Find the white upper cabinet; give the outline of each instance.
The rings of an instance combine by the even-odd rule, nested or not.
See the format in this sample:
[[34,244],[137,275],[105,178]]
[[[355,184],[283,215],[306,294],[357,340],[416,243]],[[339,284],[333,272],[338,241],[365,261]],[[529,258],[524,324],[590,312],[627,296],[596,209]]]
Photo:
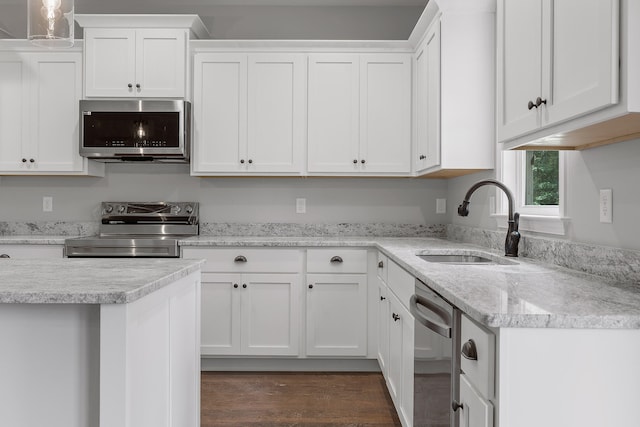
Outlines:
[[414,148],[412,158],[415,175],[442,178],[454,177],[494,168],[495,125],[494,103],[495,37],[495,9],[489,1],[442,2],[440,9],[436,2],[429,2],[410,39],[417,44],[414,60]]
[[411,59],[409,54],[346,54],[309,54],[308,145],[308,171],[310,175],[362,174],[381,175],[410,175],[411,121]]
[[[508,148],[514,148],[525,143],[568,131],[574,131],[606,117],[606,113],[589,121],[575,121],[572,125],[563,123],[618,104],[620,89],[619,53],[620,15],[620,0],[524,0],[516,1],[499,0],[497,14],[498,43],[497,72],[497,137],[499,142],[509,142]],[[570,142],[565,134],[548,139],[544,144],[555,146],[573,146],[591,142]],[[618,111],[610,116],[621,115]]]
[[302,155],[304,144],[306,85],[306,66],[303,55],[294,54],[197,53],[194,58],[194,88],[193,97],[194,135],[192,175],[254,174],[285,175],[298,175],[302,173]]
[[104,166],[81,157],[78,150],[79,130],[78,124],[79,114],[78,109],[82,91],[82,52],[48,52],[26,51],[24,52],[0,52],[0,173],[21,174],[37,174],[104,175]]
[[162,97],[169,98],[186,96],[187,31],[182,29],[132,29],[110,28],[86,28],[85,33],[85,97]]

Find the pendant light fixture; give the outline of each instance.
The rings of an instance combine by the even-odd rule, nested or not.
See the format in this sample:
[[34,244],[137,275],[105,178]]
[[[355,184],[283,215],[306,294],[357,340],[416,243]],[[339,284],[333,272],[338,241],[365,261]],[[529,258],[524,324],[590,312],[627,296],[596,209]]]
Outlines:
[[67,48],[73,46],[74,40],[74,0],[28,0],[28,38],[32,43],[36,45],[53,49],[56,48]]

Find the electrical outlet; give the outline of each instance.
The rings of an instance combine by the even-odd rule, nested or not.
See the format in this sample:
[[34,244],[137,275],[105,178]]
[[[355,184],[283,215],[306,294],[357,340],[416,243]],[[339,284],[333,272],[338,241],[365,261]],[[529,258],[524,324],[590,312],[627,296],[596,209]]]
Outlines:
[[296,198],[296,213],[301,214],[307,213],[306,212],[306,199],[304,198]]
[[42,202],[42,206],[43,212],[52,212],[53,210],[53,198],[50,196],[44,196]]
[[599,201],[600,199],[599,207],[600,223],[612,223],[612,189],[600,189]]
[[442,198],[437,198],[436,201],[436,214],[445,214],[446,212],[446,199]]

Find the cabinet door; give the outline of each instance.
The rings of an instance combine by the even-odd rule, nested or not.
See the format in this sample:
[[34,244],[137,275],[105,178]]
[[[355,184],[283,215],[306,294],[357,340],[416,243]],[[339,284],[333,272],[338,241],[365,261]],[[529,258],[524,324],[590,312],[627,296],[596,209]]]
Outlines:
[[82,53],[41,53],[24,55],[28,57],[31,71],[30,102],[31,107],[29,116],[31,120],[29,143],[29,162],[32,172],[80,172],[83,168],[83,160],[78,151],[79,129],[79,102],[82,92]]
[[360,146],[359,155],[362,173],[390,173],[409,174],[411,167],[410,158],[411,142],[411,58],[408,54],[383,54],[379,55],[362,55],[361,62]]
[[377,318],[378,334],[378,359],[382,373],[386,377],[388,376],[389,344],[389,313],[388,290],[387,286],[379,280],[378,289],[378,314]]
[[440,106],[441,82],[440,77],[441,63],[440,59],[441,41],[440,20],[436,20],[428,31],[423,43],[416,54],[416,86],[415,90],[416,96],[416,136],[415,169],[417,173],[429,168],[440,164],[440,116],[441,110]]
[[123,29],[104,29],[88,28],[84,30],[85,46],[85,97],[122,97],[135,96],[135,73],[136,61],[135,30]]
[[308,274],[306,299],[307,303],[306,329],[307,347],[307,355],[314,356],[365,356],[367,351],[367,279],[365,274],[340,275],[334,274]]
[[240,310],[241,286],[241,274],[217,274],[203,273],[201,284],[201,355],[237,355],[241,353],[240,337],[241,325]]
[[138,29],[136,33],[136,73],[135,90],[135,95],[147,97],[185,97],[186,43],[187,38],[185,30],[175,29]]
[[542,29],[547,51],[543,56],[542,69],[542,96],[547,102],[545,108],[541,110],[543,117],[543,124],[552,124],[617,103],[618,99],[618,69],[619,59],[618,46],[619,22],[618,0],[568,0],[558,1],[544,0],[545,10],[546,18]]
[[249,355],[289,355],[294,356],[299,354],[300,294],[300,288],[301,284],[300,275],[294,274],[245,274],[242,278],[242,304],[241,308],[242,316],[242,354]]
[[245,169],[247,132],[247,56],[240,54],[197,54],[194,60],[194,95],[193,104],[194,126],[192,170],[195,174],[213,172],[237,172]]
[[28,85],[24,62],[20,56],[15,54],[0,54],[0,172],[10,172],[23,170],[27,167],[22,161],[23,157],[23,143],[27,138],[26,132],[28,129],[23,119],[28,114],[27,101]]
[[540,116],[537,108],[528,109],[528,101],[534,102],[541,94],[542,34],[542,0],[522,0],[516,1],[498,0],[497,15],[497,26],[498,30],[497,39],[497,128],[498,140],[502,141],[534,130],[540,125]]
[[360,160],[358,148],[359,138],[359,56],[349,54],[317,54],[309,56],[308,107],[308,169],[309,173],[354,172],[359,171]]
[[460,414],[460,427],[493,427],[493,405],[478,394],[469,382],[465,375],[460,375],[460,403],[462,403],[462,408],[458,410]]
[[248,146],[247,151],[248,163],[247,167],[249,172],[302,173],[302,148],[304,143],[306,90],[306,71],[303,56],[292,54],[256,54],[249,57],[248,70]]

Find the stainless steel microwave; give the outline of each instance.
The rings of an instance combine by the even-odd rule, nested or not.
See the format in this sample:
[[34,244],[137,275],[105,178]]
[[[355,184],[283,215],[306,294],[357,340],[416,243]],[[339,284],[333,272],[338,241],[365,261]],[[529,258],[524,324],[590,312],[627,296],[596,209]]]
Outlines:
[[94,160],[106,162],[136,161],[141,162],[183,163],[189,162],[191,123],[190,103],[181,100],[80,100],[80,155]]

